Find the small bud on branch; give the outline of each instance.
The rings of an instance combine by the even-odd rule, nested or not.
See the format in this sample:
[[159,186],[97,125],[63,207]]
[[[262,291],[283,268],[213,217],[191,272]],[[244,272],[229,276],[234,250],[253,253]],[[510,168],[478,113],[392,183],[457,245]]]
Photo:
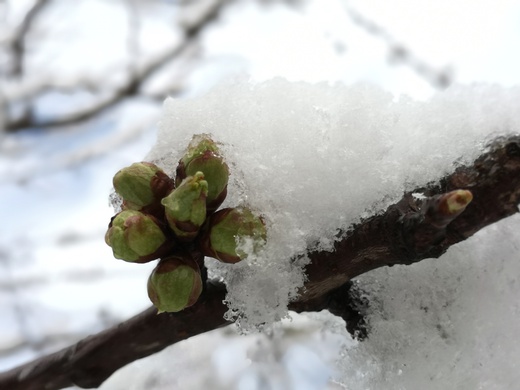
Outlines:
[[140,211],[160,217],[163,211],[160,200],[171,192],[175,186],[174,180],[167,175],[163,170],[154,164],[147,162],[139,162],[122,169],[116,173],[113,179],[114,190],[120,195],[123,200],[123,209]]
[[439,198],[439,209],[440,213],[447,215],[457,215],[461,213],[471,201],[474,198],[471,192],[467,190],[456,190],[443,195]]
[[159,221],[155,218],[133,210],[126,210],[117,214],[109,224],[109,228],[105,236],[105,240],[108,245],[112,247],[114,257],[120,259],[130,262],[145,262],[150,261],[159,257],[165,247],[172,244],[167,242],[167,238],[162,229]]
[[178,312],[196,303],[202,291],[202,282],[198,265],[189,255],[178,254],[162,259],[149,277],[147,289],[149,298],[158,310],[158,313],[167,312]]
[[463,212],[472,200],[473,196],[471,192],[467,190],[461,190],[459,189],[429,198],[421,208],[422,212],[425,216],[425,223],[429,224],[438,229],[443,229],[458,216]]
[[239,244],[242,239],[249,239],[253,240],[253,248],[256,249],[266,240],[266,229],[264,223],[261,218],[255,215],[248,208],[227,208],[219,211],[211,216],[205,229],[201,235],[200,242],[200,248],[205,255],[212,257],[226,263],[236,263],[248,255],[239,249]]
[[208,184],[207,203],[207,213],[209,214],[217,210],[225,199],[227,194],[227,187],[229,179],[229,170],[227,165],[224,161],[215,142],[210,139],[207,135],[196,135],[193,138],[185,154],[179,162],[176,173],[176,184],[179,185],[187,176],[194,175],[198,172],[202,172]]
[[206,199],[208,192],[208,183],[204,180],[204,176],[202,172],[196,172],[194,176],[189,176],[183,180],[179,186],[166,197],[162,199],[161,203],[165,208],[165,212],[168,223],[170,227],[179,239],[185,241],[190,241],[194,239],[198,233],[206,218]]

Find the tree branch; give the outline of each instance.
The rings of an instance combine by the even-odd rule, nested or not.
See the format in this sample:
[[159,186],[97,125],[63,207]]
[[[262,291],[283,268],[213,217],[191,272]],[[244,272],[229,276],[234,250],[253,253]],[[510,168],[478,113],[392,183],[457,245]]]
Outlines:
[[[150,79],[152,75],[167,63],[177,58],[200,37],[205,28],[218,18],[221,11],[230,0],[216,0],[212,5],[208,7],[202,15],[190,24],[184,26],[184,40],[178,45],[158,56],[150,61],[140,69],[136,69],[131,71],[125,84],[118,89],[110,92],[106,98],[98,100],[95,104],[68,115],[44,121],[37,120],[30,109],[26,110],[25,115],[11,120],[7,119],[5,126],[6,130],[12,132],[31,127],[45,128],[65,126],[75,124],[92,118],[107,111],[124,100],[125,98],[138,95],[141,87],[144,84]],[[42,88],[39,93],[46,92]]]
[[[333,252],[315,252],[310,254],[312,262],[307,268],[308,281],[298,300],[290,305],[290,309],[301,312],[330,308],[332,312],[338,311],[338,297],[344,296],[345,284],[354,277],[379,267],[414,263],[426,258],[439,257],[451,246],[471,236],[482,228],[517,212],[520,201],[520,135],[499,140],[471,165],[461,167],[435,185],[418,188],[412,193],[421,192],[428,197],[420,201],[408,193],[397,203],[389,207],[383,214],[372,217],[355,226],[338,241]],[[151,308],[121,324],[85,339],[72,346],[4,373],[0,375],[0,388],[15,388],[19,390],[58,389],[75,384],[85,388],[98,386],[116,370],[132,361],[155,353],[174,343],[227,324],[222,315],[227,309],[223,302],[226,292],[224,287],[209,284],[200,302],[182,312],[158,314]],[[460,215],[452,215],[444,209],[448,198],[465,206],[467,199],[461,193],[444,193],[461,188],[472,191],[473,200]],[[458,194],[464,199],[457,199]]]
[[13,63],[11,71],[11,76],[21,76],[23,73],[23,62],[25,55],[25,40],[27,35],[30,30],[34,20],[35,20],[49,2],[48,0],[36,0],[23,19],[14,36],[11,42],[11,50],[13,54]]
[[[444,178],[438,184],[416,189],[410,193],[405,194],[401,201],[389,207],[384,214],[367,219],[347,233],[345,238],[337,242],[333,252],[315,252],[310,254],[311,262],[306,269],[309,279],[299,300],[304,301],[320,297],[357,276],[379,267],[400,264],[410,264],[428,258],[438,258],[451,246],[466,239],[485,227],[517,212],[520,201],[520,136],[514,136],[507,139],[499,139],[491,151],[478,158],[472,166],[458,168],[454,173]],[[415,224],[414,220],[421,219],[421,203],[429,203],[414,198],[411,193],[421,193],[430,197],[461,188],[470,190],[473,195],[473,200],[461,216],[457,218],[445,228],[437,231],[429,231],[429,225]]]

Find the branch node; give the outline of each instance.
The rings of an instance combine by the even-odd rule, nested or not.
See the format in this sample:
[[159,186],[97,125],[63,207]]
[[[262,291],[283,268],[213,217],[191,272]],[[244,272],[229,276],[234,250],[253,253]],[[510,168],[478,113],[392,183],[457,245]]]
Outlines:
[[410,255],[407,263],[410,264],[421,259],[425,256],[432,257],[438,257],[444,253],[445,249],[441,248],[440,244],[446,236],[446,229],[448,225],[462,213],[473,199],[473,194],[468,190],[458,189],[450,192],[426,198],[423,202],[418,211],[411,212],[402,216],[399,221],[402,225],[401,232],[406,253]]

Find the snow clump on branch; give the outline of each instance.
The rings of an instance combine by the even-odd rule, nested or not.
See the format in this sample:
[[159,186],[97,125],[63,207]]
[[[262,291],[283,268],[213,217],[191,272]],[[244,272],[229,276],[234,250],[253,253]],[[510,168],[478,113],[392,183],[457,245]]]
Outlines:
[[[469,163],[481,153],[487,141],[520,128],[517,112],[520,88],[504,89],[491,85],[455,86],[425,102],[413,100],[405,96],[395,97],[375,86],[360,84],[348,87],[343,85],[291,83],[280,78],[261,83],[232,83],[221,85],[202,97],[191,99],[169,99],[165,102],[157,142],[146,158],[162,167],[171,176],[193,134],[207,133],[218,143],[230,169],[229,194],[222,207],[246,206],[261,213],[267,225],[267,243],[262,251],[251,255],[233,266],[206,259],[211,276],[224,279],[228,289],[228,318],[234,320],[245,331],[266,326],[286,316],[288,303],[296,297],[305,280],[306,253],[311,249],[331,250],[335,241],[353,224],[366,217],[382,211],[385,207],[401,198],[403,192],[436,180],[453,171],[458,164]],[[247,252],[248,242],[243,242],[242,249]]]

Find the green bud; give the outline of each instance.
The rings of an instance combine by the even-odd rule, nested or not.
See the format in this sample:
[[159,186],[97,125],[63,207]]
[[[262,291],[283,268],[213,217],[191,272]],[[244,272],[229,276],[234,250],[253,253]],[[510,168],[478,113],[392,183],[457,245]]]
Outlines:
[[114,257],[120,259],[131,262],[145,262],[160,257],[160,252],[167,244],[166,237],[160,226],[158,221],[153,217],[144,214],[138,211],[130,210],[125,210],[116,215],[112,220],[105,236],[105,240],[108,245],[112,247]]
[[164,173],[164,171],[152,163],[145,162],[135,163],[128,167],[124,168],[117,172],[113,179],[114,190],[123,198],[125,209],[140,210],[157,202],[169,193],[174,187],[174,181]]
[[208,135],[202,135],[194,136],[185,154],[179,162],[176,173],[176,183],[177,185],[188,176],[193,175],[197,172],[203,172],[205,179],[208,183],[207,206],[207,210],[208,214],[216,210],[223,202],[227,194],[227,187],[229,179],[229,170],[227,165],[224,161],[215,142],[210,139]]
[[167,220],[169,225],[179,239],[185,241],[193,240],[199,231],[206,218],[206,199],[208,191],[208,183],[204,180],[204,176],[202,172],[196,172],[193,176],[189,176],[183,180],[181,184],[166,197],[162,199],[161,203],[164,207]]
[[204,255],[212,257],[226,263],[235,263],[246,257],[247,253],[242,252],[237,248],[237,244],[243,239],[251,239],[252,246],[253,251],[265,242],[267,233],[264,223],[261,218],[255,215],[248,208],[226,208],[217,212],[210,217],[207,227],[201,236],[200,245]]
[[178,312],[196,303],[202,291],[202,282],[200,274],[200,270],[196,262],[188,256],[175,255],[160,260],[159,264],[152,272],[149,278],[147,287],[148,295],[154,306],[158,309],[158,313],[167,312]]

